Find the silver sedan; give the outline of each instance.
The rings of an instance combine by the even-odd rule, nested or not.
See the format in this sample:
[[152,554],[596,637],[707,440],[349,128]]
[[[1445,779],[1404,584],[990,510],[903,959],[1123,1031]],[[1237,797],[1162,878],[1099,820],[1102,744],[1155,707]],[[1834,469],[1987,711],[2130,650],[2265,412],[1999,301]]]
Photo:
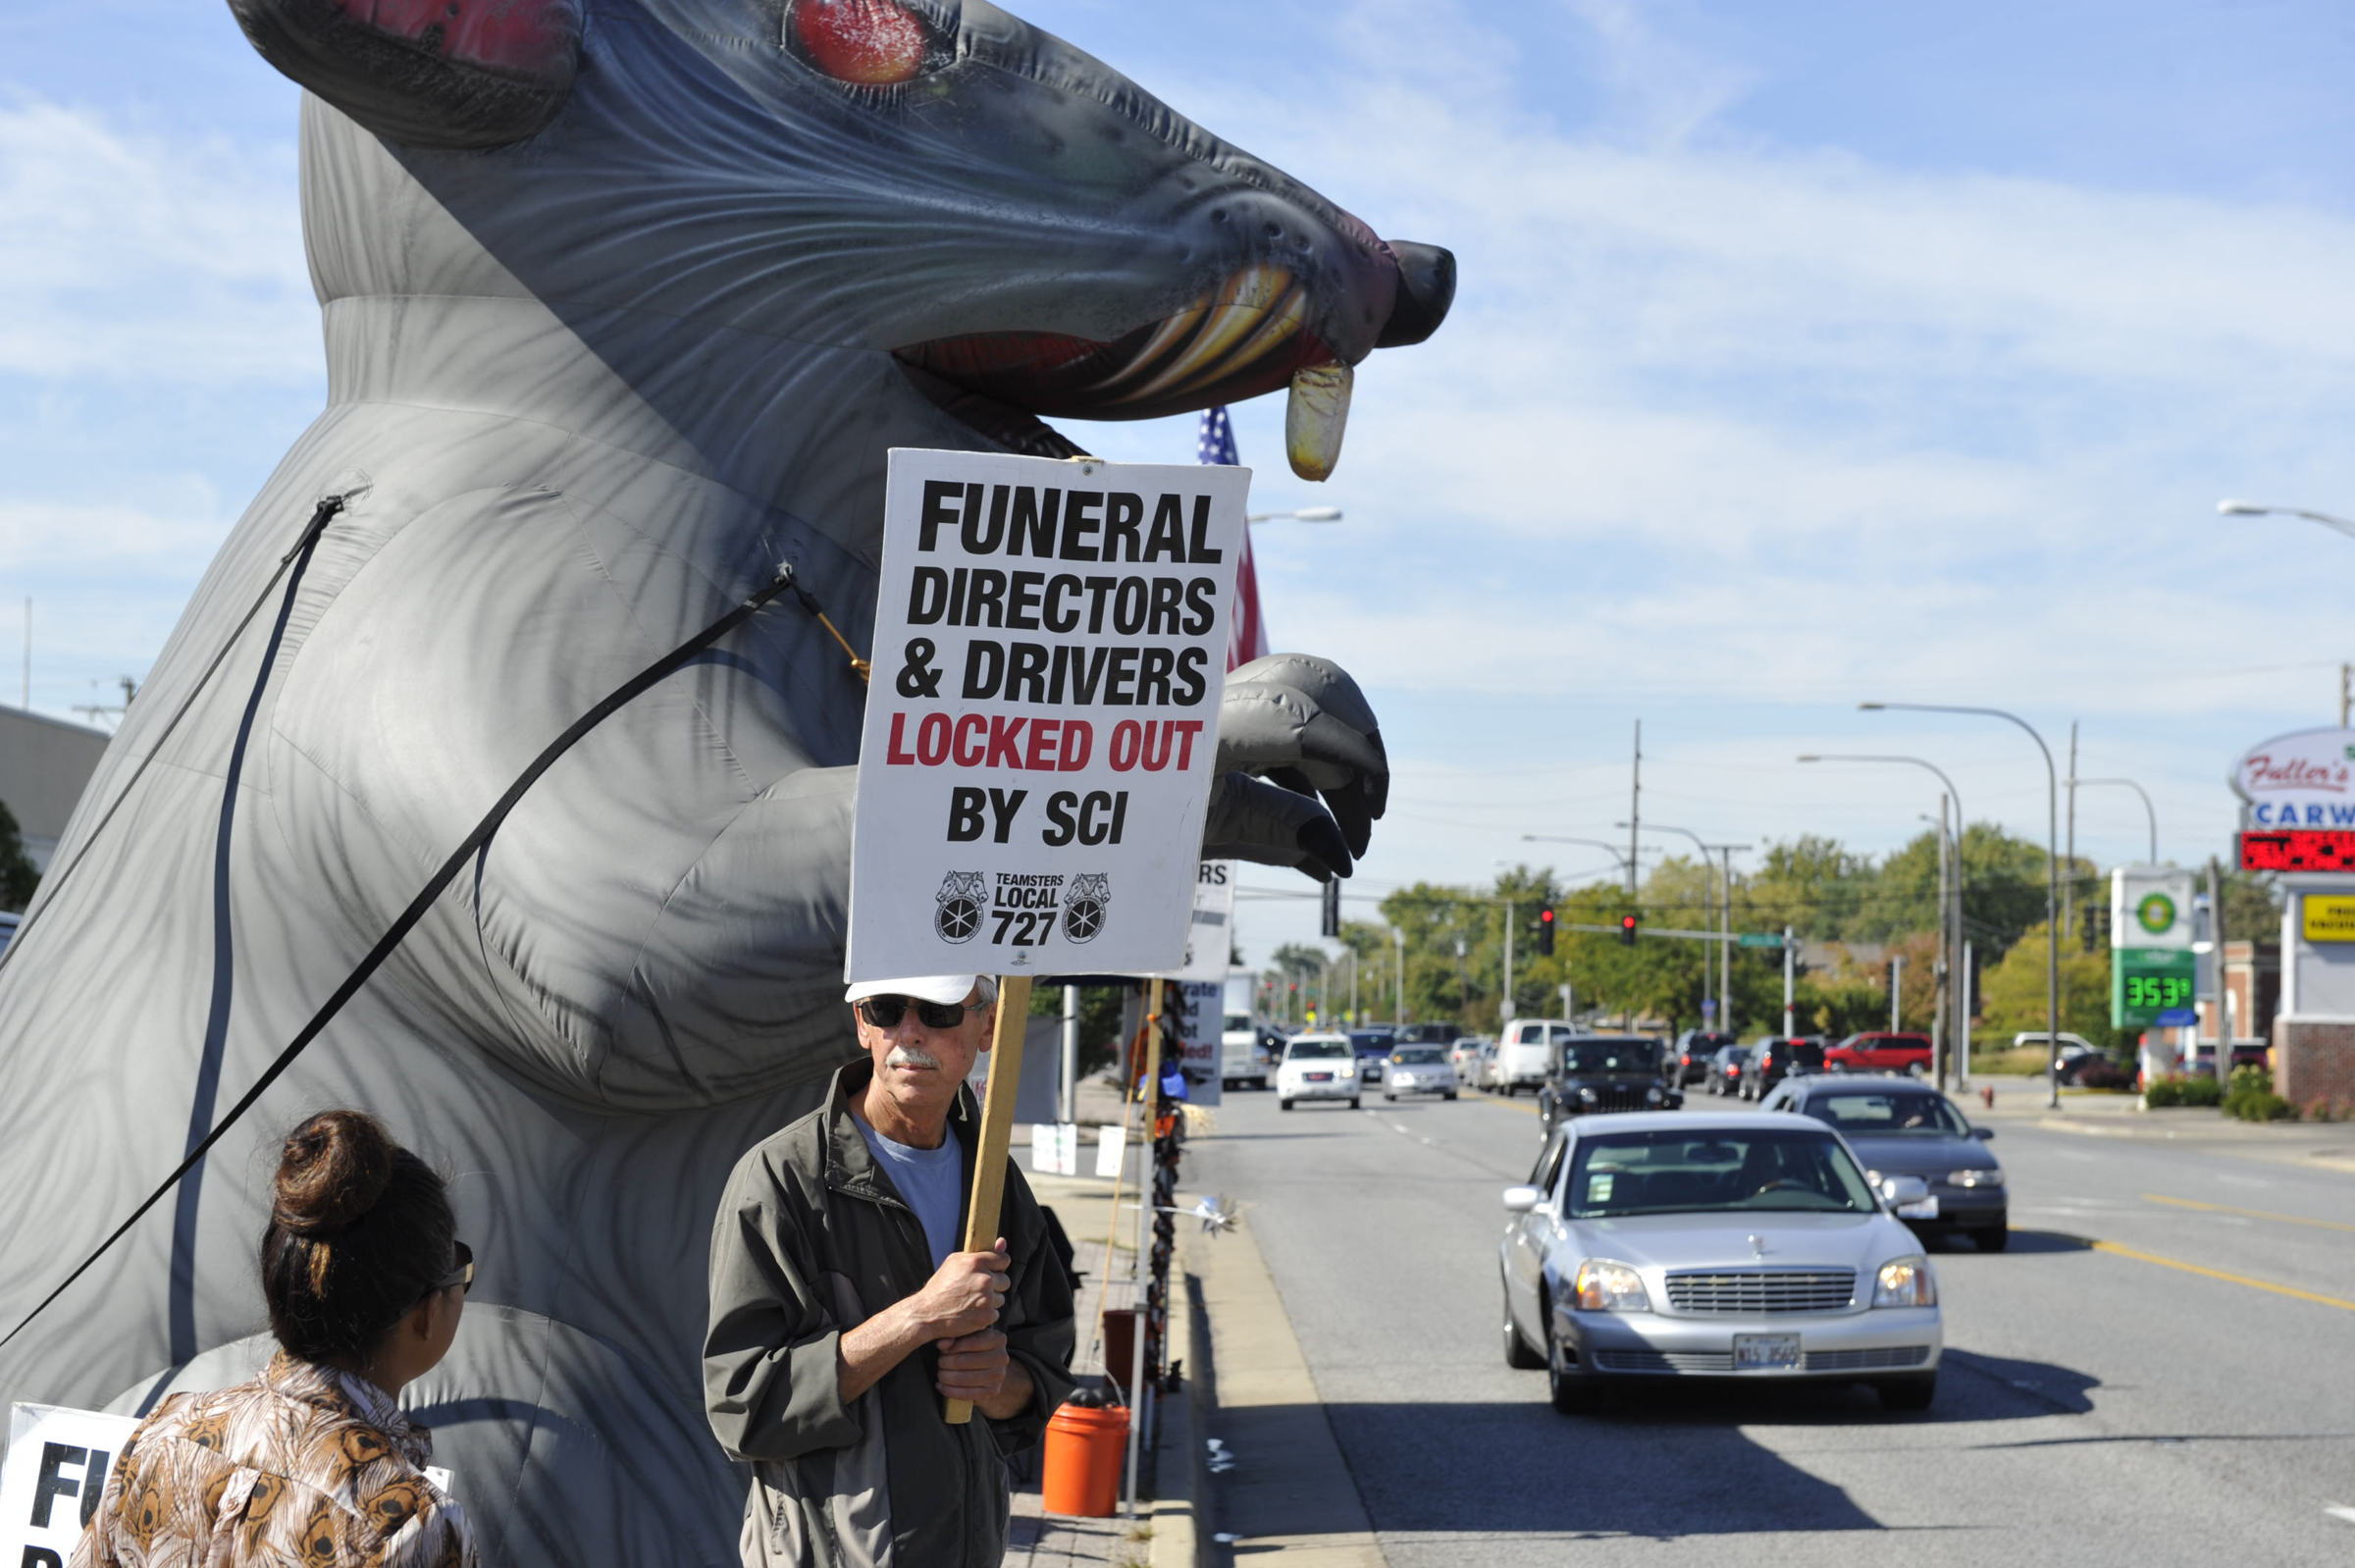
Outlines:
[[1891,1210],[1922,1199],[1919,1178],[1892,1177],[1877,1191],[1837,1132],[1794,1118],[1638,1113],[1581,1118],[1553,1133],[1526,1185],[1505,1189],[1508,1222],[1501,1242],[1504,1354],[1514,1367],[1546,1369],[1552,1403],[1565,1414],[1587,1408],[1611,1387],[1657,1377],[1863,1381],[1893,1409],[1923,1410],[1934,1396],[1943,1339],[1935,1277],[1918,1241]]
[[1456,1072],[1443,1047],[1408,1045],[1395,1049],[1387,1059],[1382,1082],[1384,1099],[1393,1101],[1403,1094],[1438,1094],[1448,1100],[1456,1100],[1459,1086]]

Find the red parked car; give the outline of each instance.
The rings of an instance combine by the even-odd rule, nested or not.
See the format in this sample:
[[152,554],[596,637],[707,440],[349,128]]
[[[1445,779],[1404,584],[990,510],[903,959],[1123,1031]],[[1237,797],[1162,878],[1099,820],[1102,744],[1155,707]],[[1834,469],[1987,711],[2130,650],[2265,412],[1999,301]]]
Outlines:
[[1824,1064],[1827,1071],[1858,1072],[1904,1072],[1924,1076],[1932,1066],[1932,1042],[1927,1034],[1887,1031],[1854,1033],[1824,1052]]

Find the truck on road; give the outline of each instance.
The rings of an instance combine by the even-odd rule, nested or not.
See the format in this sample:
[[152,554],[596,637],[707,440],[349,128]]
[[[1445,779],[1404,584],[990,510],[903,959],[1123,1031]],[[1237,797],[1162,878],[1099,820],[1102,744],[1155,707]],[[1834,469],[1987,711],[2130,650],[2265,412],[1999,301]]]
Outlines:
[[1220,1071],[1223,1088],[1268,1088],[1276,1061],[1282,1056],[1282,1035],[1259,1018],[1256,1008],[1258,977],[1249,969],[1233,969],[1226,976]]

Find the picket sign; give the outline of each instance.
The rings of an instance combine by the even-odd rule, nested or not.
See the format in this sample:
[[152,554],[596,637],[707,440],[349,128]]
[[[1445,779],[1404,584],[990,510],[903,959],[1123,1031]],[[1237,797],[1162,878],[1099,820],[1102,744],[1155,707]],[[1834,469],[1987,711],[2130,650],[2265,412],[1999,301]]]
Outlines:
[[9,1446],[0,1468],[0,1563],[9,1568],[64,1568],[98,1506],[107,1473],[138,1423],[134,1418],[59,1406],[18,1403],[11,1407]]
[[1236,557],[1241,549],[1250,471],[1222,465],[1140,465],[905,448],[890,451],[869,698],[865,708],[854,822],[846,980],[945,973],[1164,973],[1183,965],[1216,753]]
[[[869,697],[865,707],[854,819],[846,981],[965,972],[999,975],[999,1000],[963,1249],[989,1250],[1000,1232],[1004,1176],[1033,976],[1042,973],[1161,973],[1185,965],[1201,873],[1200,846],[1216,766],[1218,723],[1250,471],[1223,465],[1133,465],[899,447],[889,453]],[[969,1403],[948,1401],[949,1423],[970,1421]]]

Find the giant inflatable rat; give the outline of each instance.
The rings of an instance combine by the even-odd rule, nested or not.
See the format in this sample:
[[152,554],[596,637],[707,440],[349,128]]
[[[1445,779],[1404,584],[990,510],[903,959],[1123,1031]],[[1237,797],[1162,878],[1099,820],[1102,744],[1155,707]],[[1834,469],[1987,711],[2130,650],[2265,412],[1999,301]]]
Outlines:
[[[890,445],[1075,453],[1038,415],[1144,418],[1294,386],[1294,463],[1319,478],[1337,446],[1348,364],[1435,330],[1453,290],[1446,252],[1387,242],[1309,189],[1207,134],[1098,62],[975,0],[232,0],[254,45],[306,88],[300,155],[308,250],[324,315],[331,396],[211,566],[97,774],[0,982],[0,1328],[15,1324],[213,1125],[536,753],[601,697],[768,579],[782,560],[864,647]],[[592,732],[549,772],[383,970],[192,1176],[0,1353],[6,1397],[139,1411],[165,1392],[242,1378],[266,1349],[253,1259],[277,1137],[310,1109],[359,1105],[447,1168],[480,1274],[454,1353],[410,1392],[495,1562],[571,1565],[730,1563],[744,1490],[704,1425],[698,1377],[706,1238],[719,1186],[740,1151],[807,1108],[852,1047],[839,1000],[849,815],[864,689],[827,634],[788,599]],[[1238,670],[1228,689],[1211,847],[1330,876],[1362,854],[1387,782],[1374,718],[1344,673],[1289,654]],[[240,635],[237,625],[325,497],[340,497],[265,662],[275,601]]]

